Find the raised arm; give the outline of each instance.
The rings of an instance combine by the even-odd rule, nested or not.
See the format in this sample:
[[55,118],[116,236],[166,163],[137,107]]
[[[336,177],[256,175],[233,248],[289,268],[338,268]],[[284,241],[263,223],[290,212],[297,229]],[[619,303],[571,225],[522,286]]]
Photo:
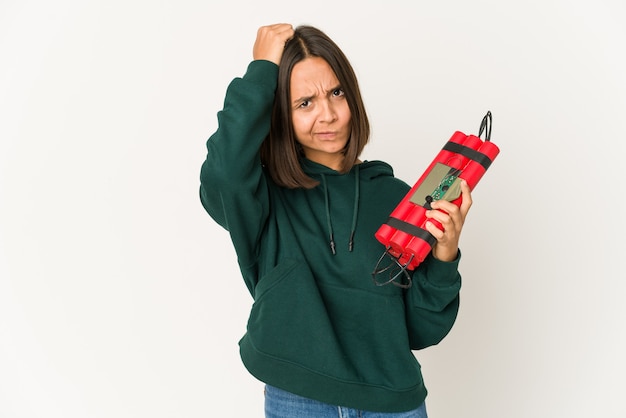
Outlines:
[[255,260],[259,236],[269,212],[269,203],[266,180],[262,168],[259,153],[260,146],[269,133],[272,109],[277,81],[279,61],[286,41],[290,38],[293,32],[290,25],[279,24],[260,28],[255,42],[253,54],[255,60],[250,63],[244,76],[233,80],[228,87],[223,108],[218,114],[218,129],[207,141],[207,154],[201,170],[200,179],[200,199],[204,207],[214,220],[230,232],[240,263],[247,264]]

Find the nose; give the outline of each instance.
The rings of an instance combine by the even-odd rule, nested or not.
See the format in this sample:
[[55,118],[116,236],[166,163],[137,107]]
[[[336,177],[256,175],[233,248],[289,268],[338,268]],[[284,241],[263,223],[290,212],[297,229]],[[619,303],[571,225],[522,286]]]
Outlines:
[[321,122],[331,122],[335,120],[337,116],[333,103],[329,100],[323,100],[321,103],[319,116],[318,119]]

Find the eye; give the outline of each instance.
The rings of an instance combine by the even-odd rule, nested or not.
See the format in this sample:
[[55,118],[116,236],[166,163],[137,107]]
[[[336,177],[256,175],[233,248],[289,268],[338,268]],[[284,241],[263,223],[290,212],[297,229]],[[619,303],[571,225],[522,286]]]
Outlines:
[[311,105],[311,101],[307,99],[308,100],[303,100],[298,106],[298,108],[306,108],[310,106]]
[[332,91],[332,96],[335,97],[341,97],[345,95],[344,91],[341,88],[337,88]]

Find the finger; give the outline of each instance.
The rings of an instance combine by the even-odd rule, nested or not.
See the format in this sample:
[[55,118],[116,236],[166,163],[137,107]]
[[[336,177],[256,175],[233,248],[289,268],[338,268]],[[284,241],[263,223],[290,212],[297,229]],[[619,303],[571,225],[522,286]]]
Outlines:
[[273,36],[279,41],[285,42],[293,36],[294,30],[292,25],[287,23],[281,23],[279,24],[274,24],[267,27],[267,32]]
[[273,62],[278,65],[282,56],[284,48],[286,42],[293,37],[294,30],[291,24],[275,24],[273,25],[263,26],[258,29],[257,36],[253,49],[253,58],[256,60],[267,60]]
[[444,211],[436,209],[425,212],[427,213],[426,214],[426,218],[434,220],[440,222],[438,223],[444,224],[448,223],[451,217],[450,214]]
[[429,233],[434,236],[437,241],[443,239],[444,235],[444,231],[443,231],[433,223],[429,221],[426,221],[424,225],[424,226]]
[[460,210],[463,217],[464,218],[468,212],[473,203],[471,195],[471,191],[469,186],[465,180],[462,180],[461,185],[462,199],[460,207]]
[[449,212],[450,212],[455,210],[459,208],[453,203],[442,199],[443,200],[438,200],[431,202],[431,206],[433,209],[437,209],[442,211]]

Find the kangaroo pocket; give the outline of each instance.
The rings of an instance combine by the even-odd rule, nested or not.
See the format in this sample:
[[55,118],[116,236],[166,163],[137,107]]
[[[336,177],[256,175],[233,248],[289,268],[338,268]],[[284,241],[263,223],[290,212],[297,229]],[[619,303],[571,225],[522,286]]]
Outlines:
[[255,356],[257,362],[270,361],[274,366],[274,371],[278,373],[278,363],[291,366],[283,369],[294,373],[293,366],[343,382],[362,383],[401,390],[414,388],[422,384],[419,365],[409,348],[404,317],[404,307],[402,297],[363,290],[317,284],[307,264],[289,259],[284,261],[259,282],[255,291],[255,298],[248,324],[247,343],[252,345],[259,356]]
[[281,361],[291,363],[327,376],[350,380],[355,376],[354,370],[339,341],[322,297],[312,274],[306,264],[294,259],[283,259],[280,264],[260,280],[255,290],[255,299],[248,323],[247,337],[259,353]]

